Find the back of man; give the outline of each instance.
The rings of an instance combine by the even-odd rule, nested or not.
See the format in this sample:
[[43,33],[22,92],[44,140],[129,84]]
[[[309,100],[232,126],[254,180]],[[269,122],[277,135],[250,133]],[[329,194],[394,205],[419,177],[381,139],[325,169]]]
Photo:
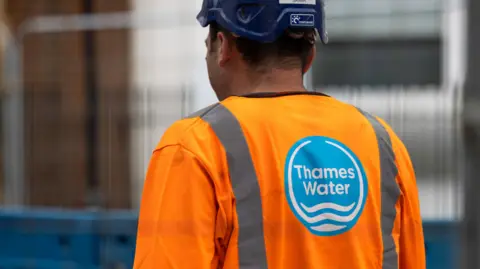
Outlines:
[[[273,268],[277,269],[354,268],[362,269],[405,268],[425,268],[425,255],[415,176],[404,146],[388,126],[375,117],[325,95],[302,92],[278,94],[256,94],[240,97],[232,97],[189,118],[178,122],[168,131],[155,151],[168,157],[168,148],[176,145],[193,156],[205,175],[205,180],[196,178],[194,169],[176,175],[164,189],[155,188],[158,195],[158,206],[142,212],[146,217],[152,214],[161,219],[163,214],[170,217],[162,221],[184,225],[191,221],[190,233],[177,234],[181,229],[171,233],[171,245],[160,238],[155,239],[171,247],[158,252],[154,257],[145,258],[158,266],[169,260],[173,264],[168,268]],[[189,196],[171,204],[160,195],[183,195]],[[137,256],[149,256],[138,249],[148,249],[140,239],[137,246]],[[172,159],[185,161],[185,155],[172,154]],[[139,225],[140,236],[148,230],[145,225]],[[202,243],[197,236],[208,241]],[[149,193],[146,185],[144,196]],[[186,255],[190,259],[178,259]]]
[[171,268],[176,269],[346,269],[425,269],[425,255],[417,189],[412,165],[405,147],[389,127],[381,120],[352,106],[325,95],[307,92],[303,87],[303,77],[315,58],[317,39],[327,44],[323,5],[320,0],[254,0],[205,0],[198,19],[202,26],[210,26],[209,34],[205,42],[207,49],[206,61],[210,82],[220,102],[177,122],[168,129],[153,153],[142,195],[135,262],[135,269]]

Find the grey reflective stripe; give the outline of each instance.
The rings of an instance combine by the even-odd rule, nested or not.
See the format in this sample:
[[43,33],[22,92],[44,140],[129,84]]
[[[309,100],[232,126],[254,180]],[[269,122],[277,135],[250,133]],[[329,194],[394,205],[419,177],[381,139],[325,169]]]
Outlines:
[[267,262],[264,237],[263,216],[261,198],[258,180],[245,136],[237,119],[228,109],[221,104],[217,104],[201,116],[211,127],[222,144],[226,152],[230,178],[236,200],[236,209],[238,218],[239,232],[238,242],[239,256],[239,263],[240,269],[267,269]]
[[392,148],[391,138],[384,126],[373,116],[361,110],[360,111],[369,121],[374,128],[378,144],[380,158],[381,178],[381,223],[383,247],[383,265],[382,269],[398,269],[398,254],[396,251],[396,246],[392,235],[394,223],[396,216],[396,210],[395,206],[400,194],[400,190],[396,180],[398,172],[395,162],[395,155]]
[[190,115],[189,115],[185,118],[190,118],[201,117],[220,104],[218,103],[214,103],[216,104],[213,104],[200,110],[195,112]]

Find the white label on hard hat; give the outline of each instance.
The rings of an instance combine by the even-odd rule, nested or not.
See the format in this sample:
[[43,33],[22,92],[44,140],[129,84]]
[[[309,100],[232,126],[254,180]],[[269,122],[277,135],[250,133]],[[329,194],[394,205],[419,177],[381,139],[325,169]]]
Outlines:
[[315,19],[313,14],[291,14],[290,17],[290,25],[293,26],[312,27],[315,25]]
[[279,0],[279,3],[282,4],[299,4],[310,5],[314,5],[316,4],[316,0]]

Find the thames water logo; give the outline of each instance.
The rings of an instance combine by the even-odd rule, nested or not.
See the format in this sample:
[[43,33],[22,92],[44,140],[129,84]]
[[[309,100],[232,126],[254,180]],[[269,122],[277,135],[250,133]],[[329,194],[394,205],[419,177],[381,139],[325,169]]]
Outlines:
[[331,236],[341,234],[351,229],[357,222],[363,210],[368,192],[368,187],[365,172],[359,160],[351,150],[340,142],[328,137],[313,136],[305,138],[297,142],[289,151],[285,166],[285,190],[290,207],[296,216],[313,234],[321,236]]

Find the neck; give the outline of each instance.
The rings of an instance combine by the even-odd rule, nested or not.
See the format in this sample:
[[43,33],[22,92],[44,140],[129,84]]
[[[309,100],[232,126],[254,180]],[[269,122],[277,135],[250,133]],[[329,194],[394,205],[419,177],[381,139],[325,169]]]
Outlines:
[[277,93],[297,91],[306,91],[303,85],[303,77],[298,70],[289,70],[273,69],[266,73],[252,73],[236,74],[230,85],[230,91],[227,97],[235,95],[238,96],[261,92],[273,92]]

